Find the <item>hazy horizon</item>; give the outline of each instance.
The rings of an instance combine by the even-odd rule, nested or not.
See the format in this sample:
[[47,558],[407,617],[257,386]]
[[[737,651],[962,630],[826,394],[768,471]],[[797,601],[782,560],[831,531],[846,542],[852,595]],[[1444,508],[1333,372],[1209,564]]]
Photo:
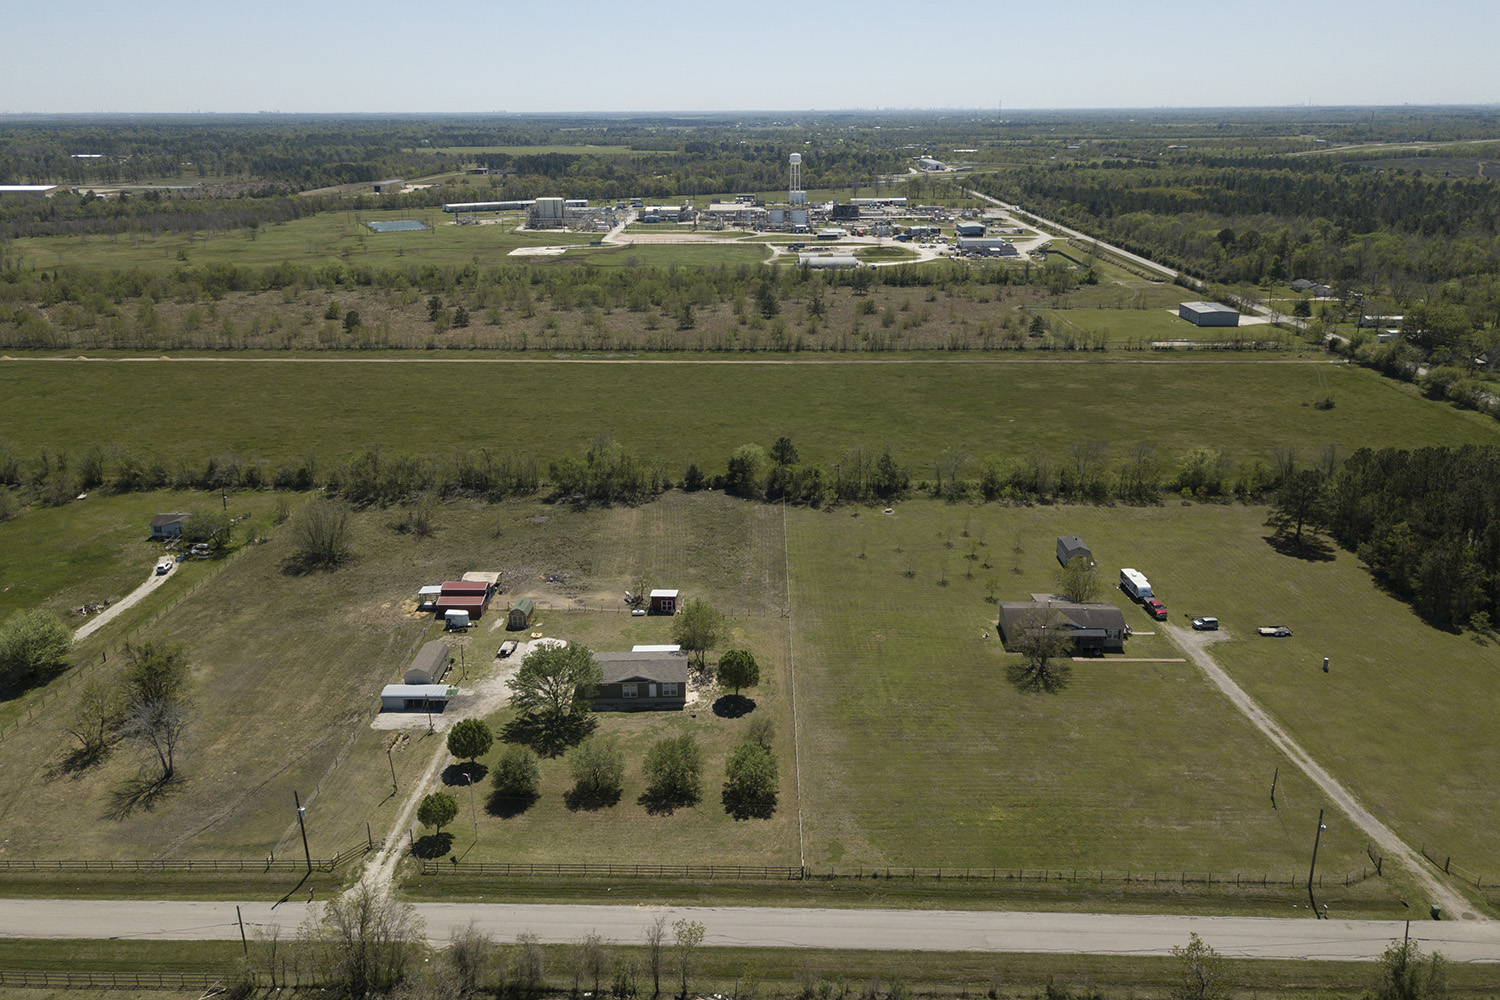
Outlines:
[[1355,8],[1328,0],[1267,0],[1248,10],[1176,0],[1160,0],[1144,13],[1090,0],[1068,6],[1025,8],[964,0],[927,12],[889,0],[764,3],[747,12],[672,0],[620,4],[581,0],[559,11],[537,5],[486,12],[447,3],[417,10],[386,0],[301,4],[271,0],[251,9],[164,0],[136,19],[99,0],[78,0],[63,19],[37,5],[10,15],[13,42],[0,75],[0,115],[195,114],[678,114],[1129,110],[1356,107],[1489,107],[1500,94],[1500,77],[1489,50],[1500,31],[1500,6],[1429,0],[1417,16],[1400,0],[1375,0]]

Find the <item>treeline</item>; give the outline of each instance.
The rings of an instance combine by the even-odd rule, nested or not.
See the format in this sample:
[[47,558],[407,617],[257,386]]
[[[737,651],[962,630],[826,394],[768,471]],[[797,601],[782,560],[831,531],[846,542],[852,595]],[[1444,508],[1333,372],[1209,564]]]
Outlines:
[[1500,449],[1489,446],[1423,448],[1414,451],[1362,449],[1347,457],[1329,490],[1326,521],[1329,532],[1343,547],[1356,552],[1374,574],[1430,621],[1444,626],[1468,625],[1487,633],[1500,613]]

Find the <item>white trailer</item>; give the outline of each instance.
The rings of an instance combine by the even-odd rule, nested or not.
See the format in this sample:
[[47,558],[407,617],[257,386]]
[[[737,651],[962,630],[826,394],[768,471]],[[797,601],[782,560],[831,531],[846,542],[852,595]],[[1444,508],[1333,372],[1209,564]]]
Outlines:
[[1142,602],[1154,596],[1149,582],[1143,574],[1134,569],[1124,567],[1120,574],[1120,588],[1128,595],[1138,602]]

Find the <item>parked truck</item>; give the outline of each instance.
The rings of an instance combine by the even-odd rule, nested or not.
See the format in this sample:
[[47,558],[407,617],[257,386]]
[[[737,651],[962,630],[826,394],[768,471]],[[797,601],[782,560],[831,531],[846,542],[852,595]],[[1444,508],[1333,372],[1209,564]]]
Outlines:
[[1132,568],[1123,568],[1120,574],[1120,588],[1135,601],[1143,602],[1154,596],[1150,583],[1143,574]]

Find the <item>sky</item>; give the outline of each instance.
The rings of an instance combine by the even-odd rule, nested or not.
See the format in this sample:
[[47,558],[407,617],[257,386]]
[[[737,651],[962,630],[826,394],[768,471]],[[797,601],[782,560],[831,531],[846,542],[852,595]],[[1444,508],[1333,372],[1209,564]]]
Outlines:
[[1491,104],[1500,101],[1500,64],[1492,53],[1500,32],[1500,4],[1490,0],[1258,0],[1254,3],[1174,0],[988,0],[770,1],[732,5],[706,0],[420,3],[377,0],[155,1],[149,4],[76,0],[59,9],[40,3],[17,5],[7,13],[0,71],[0,113],[183,112],[601,112],[970,108],[1050,109],[1326,105]]

